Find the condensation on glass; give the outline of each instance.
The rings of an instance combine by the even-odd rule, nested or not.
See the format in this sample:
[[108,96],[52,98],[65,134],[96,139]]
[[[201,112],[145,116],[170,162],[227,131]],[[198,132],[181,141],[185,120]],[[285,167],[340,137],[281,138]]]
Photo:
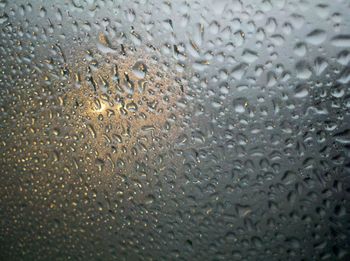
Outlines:
[[0,260],[336,260],[350,260],[349,205],[350,183],[350,2],[346,0],[241,0],[184,1],[136,0],[132,1],[90,0],[20,1],[0,0]]

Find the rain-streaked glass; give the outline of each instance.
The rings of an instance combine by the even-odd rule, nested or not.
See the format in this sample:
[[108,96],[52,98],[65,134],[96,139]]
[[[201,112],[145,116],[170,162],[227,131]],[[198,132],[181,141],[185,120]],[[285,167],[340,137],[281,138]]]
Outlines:
[[350,0],[186,0],[182,1],[142,0],[123,1],[103,0],[0,0],[0,260],[127,260],[350,260],[350,246]]

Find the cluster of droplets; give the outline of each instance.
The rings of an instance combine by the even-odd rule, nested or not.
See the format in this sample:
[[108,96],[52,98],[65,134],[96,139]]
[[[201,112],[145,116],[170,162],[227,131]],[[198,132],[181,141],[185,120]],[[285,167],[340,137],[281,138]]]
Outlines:
[[349,4],[347,0],[329,1],[284,0],[152,1],[141,0],[120,2],[111,0],[33,1],[0,1],[0,259],[12,260],[258,260],[345,260],[349,255],[349,233],[350,99],[350,31]]

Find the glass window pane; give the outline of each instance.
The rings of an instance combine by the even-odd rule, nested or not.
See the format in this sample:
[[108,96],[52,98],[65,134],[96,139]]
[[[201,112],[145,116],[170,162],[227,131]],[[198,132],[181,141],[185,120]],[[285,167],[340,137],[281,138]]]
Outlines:
[[177,1],[149,0],[122,1],[118,0],[0,0],[0,260],[342,260],[349,260],[350,126],[350,2],[346,0],[181,0]]

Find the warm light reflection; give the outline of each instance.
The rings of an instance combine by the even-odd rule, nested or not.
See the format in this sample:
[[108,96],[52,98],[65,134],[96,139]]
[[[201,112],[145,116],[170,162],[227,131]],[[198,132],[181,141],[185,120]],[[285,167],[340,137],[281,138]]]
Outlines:
[[114,177],[114,173],[127,173],[130,168],[134,166],[135,161],[144,162],[150,162],[158,157],[158,153],[153,153],[156,147],[165,148],[178,135],[176,122],[181,115],[180,110],[176,103],[184,93],[184,88],[175,81],[175,77],[156,62],[148,57],[140,58],[142,54],[127,59],[110,57],[111,63],[100,66],[95,66],[94,70],[85,70],[86,66],[79,64],[70,71],[78,71],[83,77],[72,78],[72,90],[66,93],[66,108],[74,108],[74,120],[71,125],[75,125],[74,131],[79,130],[86,139],[81,150],[89,149],[89,158],[97,168],[98,172],[104,173],[103,177]]
[[126,112],[128,111],[127,109],[123,107],[123,105],[119,103],[117,104],[109,104],[103,101],[99,101],[99,105],[93,104],[89,107],[93,109],[91,109],[87,110],[91,113],[105,114],[108,116],[116,115],[119,114],[121,109],[123,108]]
[[107,107],[107,105],[105,103],[101,102],[99,107],[97,107],[95,106],[94,112],[101,113],[106,111]]

